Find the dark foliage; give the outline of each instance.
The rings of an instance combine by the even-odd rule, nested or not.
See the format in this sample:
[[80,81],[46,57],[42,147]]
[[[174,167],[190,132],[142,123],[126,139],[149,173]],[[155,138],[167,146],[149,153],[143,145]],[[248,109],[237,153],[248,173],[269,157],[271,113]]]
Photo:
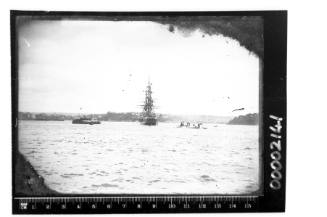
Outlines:
[[253,113],[251,114],[243,115],[236,117],[230,121],[229,122],[228,124],[235,125],[257,125],[258,123],[259,118],[257,113]]

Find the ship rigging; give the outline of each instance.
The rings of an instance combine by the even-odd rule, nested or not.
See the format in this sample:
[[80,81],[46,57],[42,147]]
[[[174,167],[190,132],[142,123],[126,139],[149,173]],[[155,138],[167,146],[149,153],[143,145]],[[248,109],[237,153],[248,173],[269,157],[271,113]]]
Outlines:
[[144,105],[142,105],[143,109],[143,110],[140,116],[140,122],[145,125],[154,126],[152,125],[157,125],[157,119],[156,115],[153,110],[154,110],[154,104],[152,96],[152,90],[151,85],[152,85],[149,81],[145,92],[145,98]]

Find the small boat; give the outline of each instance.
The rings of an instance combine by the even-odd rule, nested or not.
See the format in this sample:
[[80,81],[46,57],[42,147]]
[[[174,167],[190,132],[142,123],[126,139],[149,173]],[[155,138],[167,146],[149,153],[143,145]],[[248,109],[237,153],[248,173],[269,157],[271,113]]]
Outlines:
[[185,123],[183,120],[178,127],[177,125],[178,128],[184,127],[192,129],[201,129],[199,128],[204,129],[208,129],[204,127],[200,127],[202,126],[202,123],[192,124],[192,126],[190,122]]
[[101,122],[99,120],[92,118],[93,119],[84,117],[82,118],[80,118],[72,120],[72,124],[87,124],[91,125],[96,124],[101,124]]

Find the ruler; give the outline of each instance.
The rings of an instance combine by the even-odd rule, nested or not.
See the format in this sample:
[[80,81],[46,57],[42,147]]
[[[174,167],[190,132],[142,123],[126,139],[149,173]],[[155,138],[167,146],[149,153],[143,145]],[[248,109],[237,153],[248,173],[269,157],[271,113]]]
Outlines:
[[95,196],[87,197],[83,196],[65,197],[15,197],[13,200],[13,212],[16,214],[66,213],[145,213],[190,212],[255,212],[258,207],[258,196],[196,196],[192,195],[188,196],[183,195],[173,196],[166,196]]

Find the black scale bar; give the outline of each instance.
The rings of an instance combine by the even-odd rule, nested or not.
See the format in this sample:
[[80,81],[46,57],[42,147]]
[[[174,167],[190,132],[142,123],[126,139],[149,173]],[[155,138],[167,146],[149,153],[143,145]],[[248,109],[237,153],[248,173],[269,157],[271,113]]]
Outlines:
[[258,205],[258,196],[138,196],[134,197],[126,196],[117,196],[113,197],[109,196],[110,197],[20,197],[14,198],[13,204],[15,214],[30,214],[53,213],[135,213],[145,213],[190,212],[253,212],[257,211]]

